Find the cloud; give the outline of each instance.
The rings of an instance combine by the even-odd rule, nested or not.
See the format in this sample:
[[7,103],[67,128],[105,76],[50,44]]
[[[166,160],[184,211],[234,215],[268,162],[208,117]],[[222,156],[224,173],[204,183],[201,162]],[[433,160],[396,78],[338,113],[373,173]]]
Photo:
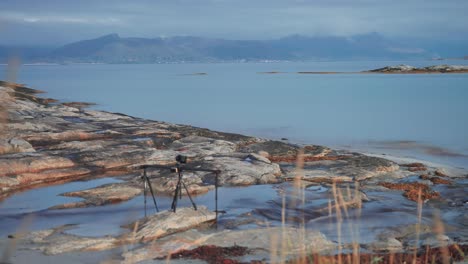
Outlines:
[[[466,16],[468,9],[468,1],[464,0],[441,1],[437,0],[420,0],[408,1],[404,0],[382,1],[360,0],[207,0],[137,0],[133,1],[119,0],[82,0],[78,1],[56,0],[1,0],[0,5],[0,16],[14,28],[10,32],[20,31],[27,32],[30,25],[35,24],[35,30],[52,33],[70,41],[85,38],[94,37],[112,32],[117,32],[124,36],[154,37],[160,35],[193,35],[237,39],[263,39],[280,37],[291,34],[349,36],[374,32],[378,32],[391,37],[443,38],[456,35],[467,35]],[[17,35],[15,39],[26,39],[26,36]],[[70,31],[70,26],[74,27],[74,31]]]
[[28,23],[54,23],[77,24],[104,25],[122,24],[123,22],[121,19],[113,17],[98,17],[76,16],[69,16],[52,14],[48,15],[33,15],[18,13],[10,13],[0,12],[0,16],[5,20],[10,22],[14,22],[21,23],[21,22]]

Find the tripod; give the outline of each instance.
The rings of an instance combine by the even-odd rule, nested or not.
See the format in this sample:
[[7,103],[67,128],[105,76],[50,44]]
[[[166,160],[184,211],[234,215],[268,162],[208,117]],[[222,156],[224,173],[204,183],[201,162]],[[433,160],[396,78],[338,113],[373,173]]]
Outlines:
[[[182,188],[185,189],[193,206],[195,210],[198,210],[192,198],[189,193],[187,188],[183,180],[182,170],[190,171],[209,172],[215,174],[215,202],[216,224],[216,228],[218,223],[218,214],[226,212],[223,210],[218,210],[218,196],[219,174],[222,172],[219,170],[215,170],[196,168],[191,167],[183,168],[180,166],[179,159],[176,159],[178,162],[175,168],[170,166],[158,165],[142,165],[137,168],[144,169],[144,172],[142,177],[145,182],[145,217],[146,215],[146,198],[147,186],[151,192],[153,199],[154,204],[157,212],[159,212],[153,190],[150,182],[145,170],[149,168],[169,169],[173,172],[178,172],[178,179],[175,192],[174,193],[171,209],[176,213],[177,201],[179,199],[181,199],[182,195]],[[185,163],[184,161],[180,163]]]
[[181,199],[182,199],[182,187],[184,188],[191,202],[194,209],[195,210],[197,210],[197,207],[192,198],[188,190],[188,189],[183,180],[182,169],[179,165],[180,164],[177,164],[175,170],[178,174],[178,179],[171,207],[171,208],[175,214],[177,206],[177,201]]
[[153,187],[152,189],[151,183],[147,175],[147,168],[145,165],[143,168],[144,170],[142,178],[144,182],[144,205],[145,217],[147,217],[147,193],[148,189],[150,190],[154,204],[157,213],[159,211],[156,200],[154,194]]

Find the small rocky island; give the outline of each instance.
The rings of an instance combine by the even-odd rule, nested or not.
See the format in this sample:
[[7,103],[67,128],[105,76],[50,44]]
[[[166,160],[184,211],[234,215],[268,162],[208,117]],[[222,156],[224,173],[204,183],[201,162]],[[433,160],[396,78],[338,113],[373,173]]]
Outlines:
[[[325,260],[355,258],[363,260],[398,258],[410,262],[414,251],[422,262],[427,253],[437,261],[447,258],[461,262],[468,252],[468,201],[466,195],[468,176],[464,170],[395,158],[391,159],[311,145],[303,146],[259,138],[143,119],[120,114],[88,109],[87,104],[76,102],[60,102],[38,96],[40,91],[12,83],[0,82],[0,198],[5,205],[12,196],[47,186],[58,186],[77,180],[86,181],[111,177],[119,181],[64,193],[61,196],[76,198],[32,213],[38,215],[51,213],[55,216],[63,214],[62,224],[45,229],[33,228],[25,233],[12,229],[0,242],[4,261],[20,262],[33,255],[36,262],[67,262],[77,258],[91,258],[91,262],[108,261],[131,263],[148,260],[166,263],[166,259],[199,259],[209,263],[262,263],[306,260],[311,257]],[[210,170],[220,170],[220,200],[227,203],[230,198],[237,207],[225,208],[227,213],[219,217],[218,228],[214,228],[215,213],[201,203],[196,211],[189,207],[182,207],[175,213],[167,210],[145,217],[130,217],[121,226],[124,231],[106,236],[81,235],[71,232],[78,224],[66,221],[78,208],[81,214],[143,198],[140,164],[174,165],[177,154],[189,157],[190,166]],[[214,174],[198,171],[185,174],[184,179],[189,193],[202,196],[213,191]],[[147,173],[159,198],[174,193],[177,179],[169,170],[151,169]],[[417,68],[399,66],[375,70],[371,72],[407,72],[422,71]],[[0,209],[0,217],[20,222],[30,214],[10,214]],[[243,196],[241,190],[255,187],[258,200],[267,199],[263,203]],[[453,72],[455,68],[434,68],[440,72]],[[266,198],[257,190],[269,190]],[[115,210],[109,213],[109,219],[114,218]]]
[[[357,72],[348,72],[326,71],[301,71],[296,73],[301,74],[360,74],[380,73],[385,74],[435,74],[458,73],[468,73],[468,65],[436,65],[424,67],[416,67],[408,65],[402,64],[400,65],[388,66],[381,68],[363,71]],[[279,72],[263,72],[269,74],[274,74]]]
[[365,73],[406,73],[410,74],[435,73],[468,73],[468,66],[462,65],[438,65],[423,67],[416,67],[402,64],[400,65],[392,66],[388,66],[381,68],[362,72]]

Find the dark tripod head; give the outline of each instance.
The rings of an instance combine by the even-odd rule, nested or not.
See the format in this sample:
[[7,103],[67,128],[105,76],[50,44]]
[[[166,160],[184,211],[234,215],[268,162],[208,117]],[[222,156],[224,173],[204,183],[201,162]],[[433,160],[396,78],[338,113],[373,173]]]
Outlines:
[[186,164],[187,162],[187,156],[181,155],[177,155],[175,159],[177,162],[177,163]]

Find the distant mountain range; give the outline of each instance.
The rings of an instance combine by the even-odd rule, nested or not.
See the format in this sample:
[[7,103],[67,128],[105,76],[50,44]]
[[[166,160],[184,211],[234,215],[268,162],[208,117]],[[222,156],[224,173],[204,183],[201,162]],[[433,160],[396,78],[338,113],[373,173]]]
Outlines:
[[268,40],[232,40],[184,36],[164,38],[123,38],[116,34],[111,34],[94,39],[79,41],[56,48],[22,48],[0,47],[0,60],[5,61],[12,54],[18,54],[23,62],[74,63],[159,63],[182,62],[212,62],[235,61],[291,61],[320,60],[397,59],[417,59],[433,57],[429,51],[416,47],[412,47],[391,41],[376,33],[347,37],[310,37],[299,35],[293,35],[278,39]]

